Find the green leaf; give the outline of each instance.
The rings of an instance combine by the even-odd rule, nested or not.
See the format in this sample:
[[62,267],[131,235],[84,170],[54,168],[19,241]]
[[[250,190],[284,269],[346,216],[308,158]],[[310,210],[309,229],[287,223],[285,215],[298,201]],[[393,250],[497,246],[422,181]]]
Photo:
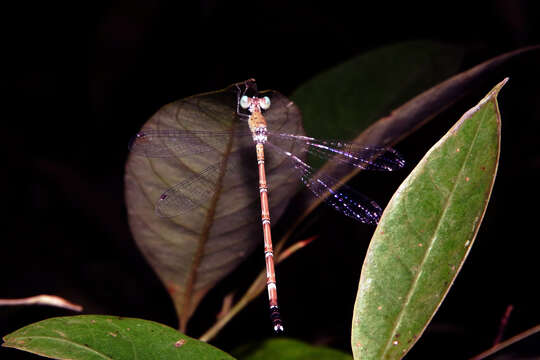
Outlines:
[[274,339],[266,340],[262,342],[250,345],[244,345],[233,351],[234,355],[243,360],[296,360],[351,360],[352,356],[337,350],[321,346],[313,346],[297,340],[281,338],[283,339]]
[[[234,135],[227,137],[194,136],[185,142],[170,144],[163,140],[163,148],[171,152],[167,157],[144,157],[134,148],[126,164],[125,184],[129,223],[137,244],[165,285],[173,299],[180,321],[180,329],[184,331],[191,315],[203,297],[217,282],[228,274],[248,256],[257,245],[262,244],[262,232],[260,222],[261,211],[259,197],[256,153],[251,136],[239,135],[239,130],[250,135],[247,122],[239,120],[236,112],[237,88],[233,85],[223,90],[198,95],[174,102],[161,108],[142,128],[151,130],[234,131]],[[274,152],[266,152],[266,166],[269,189],[270,212],[274,221],[281,216],[289,200],[297,190],[298,182],[281,166],[285,155]],[[176,184],[189,181],[211,166],[215,166],[214,171],[204,173],[204,179],[195,186],[185,188],[180,195],[198,205],[178,216],[165,218],[157,216],[154,207],[163,192]],[[265,113],[266,120],[273,130],[303,135],[300,112],[297,107],[281,94],[272,92],[272,106]],[[293,143],[281,144],[287,151],[298,152],[299,148]],[[199,154],[185,154],[193,149],[200,149]],[[141,142],[142,150],[147,151]]]
[[235,359],[222,351],[210,345],[182,334],[172,328],[155,322],[138,319],[95,315],[52,318],[29,325],[5,336],[3,346],[22,350],[55,359],[71,359],[75,360],[106,359],[126,360],[139,359],[226,359]]
[[298,88],[291,97],[302,110],[305,128],[308,134],[317,137],[327,138],[350,139],[381,117],[389,114],[392,110],[419,93],[443,80],[458,70],[463,56],[463,49],[430,41],[413,41],[394,44],[367,52],[316,76]]
[[500,117],[496,96],[508,79],[504,79],[479,104],[468,111],[437,144],[432,147],[399,188],[386,208],[370,244],[363,266],[354,312],[352,334],[352,348],[355,359],[401,359],[418,339],[442,302],[471,248],[485,212],[494,182],[498,163],[500,144]]

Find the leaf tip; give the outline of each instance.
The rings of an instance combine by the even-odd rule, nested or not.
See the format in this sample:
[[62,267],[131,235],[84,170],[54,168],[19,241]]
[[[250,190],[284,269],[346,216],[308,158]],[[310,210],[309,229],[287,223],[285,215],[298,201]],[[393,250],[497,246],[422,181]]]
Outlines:
[[476,112],[477,108],[478,108],[482,106],[488,102],[494,100],[496,101],[498,94],[504,85],[508,82],[509,78],[510,77],[506,77],[500,82],[496,85],[493,88],[477,105],[476,108],[470,109]]
[[506,77],[493,88],[488,95],[488,97],[496,97],[504,85],[508,82],[509,78],[510,77]]
[[499,84],[497,84],[495,88],[498,88],[499,90],[509,81],[509,77],[505,77]]

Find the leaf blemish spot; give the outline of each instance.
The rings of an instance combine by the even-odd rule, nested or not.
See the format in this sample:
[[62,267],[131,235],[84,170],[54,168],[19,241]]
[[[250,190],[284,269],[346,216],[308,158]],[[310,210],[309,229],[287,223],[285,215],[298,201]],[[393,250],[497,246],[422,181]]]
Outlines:
[[396,346],[400,343],[396,340],[395,340],[391,343],[395,346]]
[[466,182],[467,182],[471,179],[468,177],[465,178]]
[[419,243],[418,246],[421,247],[424,245],[421,243]]
[[467,247],[470,245],[470,240],[468,240],[466,241],[464,246]]
[[186,342],[186,340],[185,339],[181,339],[179,340],[175,343],[175,347],[179,347],[183,346]]
[[116,337],[117,335],[117,334],[113,332],[111,332],[107,333],[113,337]]
[[458,148],[457,147],[456,152],[460,152],[460,148]]
[[382,308],[382,306],[378,306],[377,309],[377,310],[381,310]]

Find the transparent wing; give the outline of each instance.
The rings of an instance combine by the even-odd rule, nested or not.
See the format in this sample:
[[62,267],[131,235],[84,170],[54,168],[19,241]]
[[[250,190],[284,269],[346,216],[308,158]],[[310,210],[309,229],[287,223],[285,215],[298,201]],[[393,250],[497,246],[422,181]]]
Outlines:
[[218,193],[222,194],[223,192],[234,193],[243,193],[237,189],[244,189],[248,185],[252,184],[254,193],[256,189],[256,183],[257,171],[252,171],[246,172],[243,155],[239,153],[235,153],[205,168],[200,172],[193,175],[181,181],[164,191],[155,205],[155,212],[157,216],[166,218],[173,217],[195,211],[201,208],[206,211],[217,204],[212,204],[211,199]]
[[267,143],[268,147],[275,151],[280,152],[289,158],[290,165],[295,169],[298,176],[302,183],[317,197],[322,199],[329,205],[339,212],[345,215],[363,223],[373,224],[377,224],[383,211],[378,204],[346,185],[339,186],[341,182],[330,176],[324,174],[314,177],[315,172],[313,168],[291,153],[283,150],[271,143]]
[[222,148],[230,141],[231,137],[235,137],[236,143],[240,146],[245,146],[253,144],[249,141],[251,135],[249,130],[225,131],[202,131],[167,129],[162,130],[148,129],[143,129],[132,138],[129,144],[129,149],[134,154],[153,158],[178,157],[209,152],[214,152],[219,153]]
[[366,170],[391,171],[404,167],[405,162],[399,153],[393,149],[388,147],[368,147],[340,141],[331,141],[319,140],[311,137],[282,133],[271,132],[269,135],[269,141],[282,143],[288,140],[303,144],[303,148],[306,152],[317,156],[323,159],[328,160],[336,161]]
[[165,191],[160,197],[155,208],[156,214],[160,217],[172,217],[180,215],[184,213],[192,211],[206,204],[215,191],[215,185],[219,172],[220,164],[218,163],[208,167],[201,172],[173,186]]

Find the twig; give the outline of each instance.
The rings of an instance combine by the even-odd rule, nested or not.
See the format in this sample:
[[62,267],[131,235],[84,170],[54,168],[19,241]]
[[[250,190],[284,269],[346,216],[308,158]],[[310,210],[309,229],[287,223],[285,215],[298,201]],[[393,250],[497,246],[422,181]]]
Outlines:
[[221,318],[227,314],[231,309],[233,303],[234,297],[234,292],[231,292],[224,297],[222,304],[222,308],[220,312],[218,313],[217,317],[218,319]]
[[277,257],[277,261],[278,263],[284,260],[295,252],[306,246],[310,243],[317,238],[317,236],[313,236],[311,237],[297,242],[285,250],[279,253]]
[[72,303],[60,297],[52,295],[40,295],[31,297],[18,299],[0,299],[0,306],[4,306],[9,305],[9,306],[24,305],[45,305],[54,306],[80,312],[84,309],[82,306]]
[[536,326],[500,343],[481,353],[470,359],[471,360],[481,360],[515,343],[540,331],[540,325],[536,325]]
[[503,335],[505,329],[512,311],[513,309],[513,304],[512,306],[511,304],[507,306],[505,313],[502,318],[499,327],[497,335],[494,341],[493,346],[494,346],[501,342]]

